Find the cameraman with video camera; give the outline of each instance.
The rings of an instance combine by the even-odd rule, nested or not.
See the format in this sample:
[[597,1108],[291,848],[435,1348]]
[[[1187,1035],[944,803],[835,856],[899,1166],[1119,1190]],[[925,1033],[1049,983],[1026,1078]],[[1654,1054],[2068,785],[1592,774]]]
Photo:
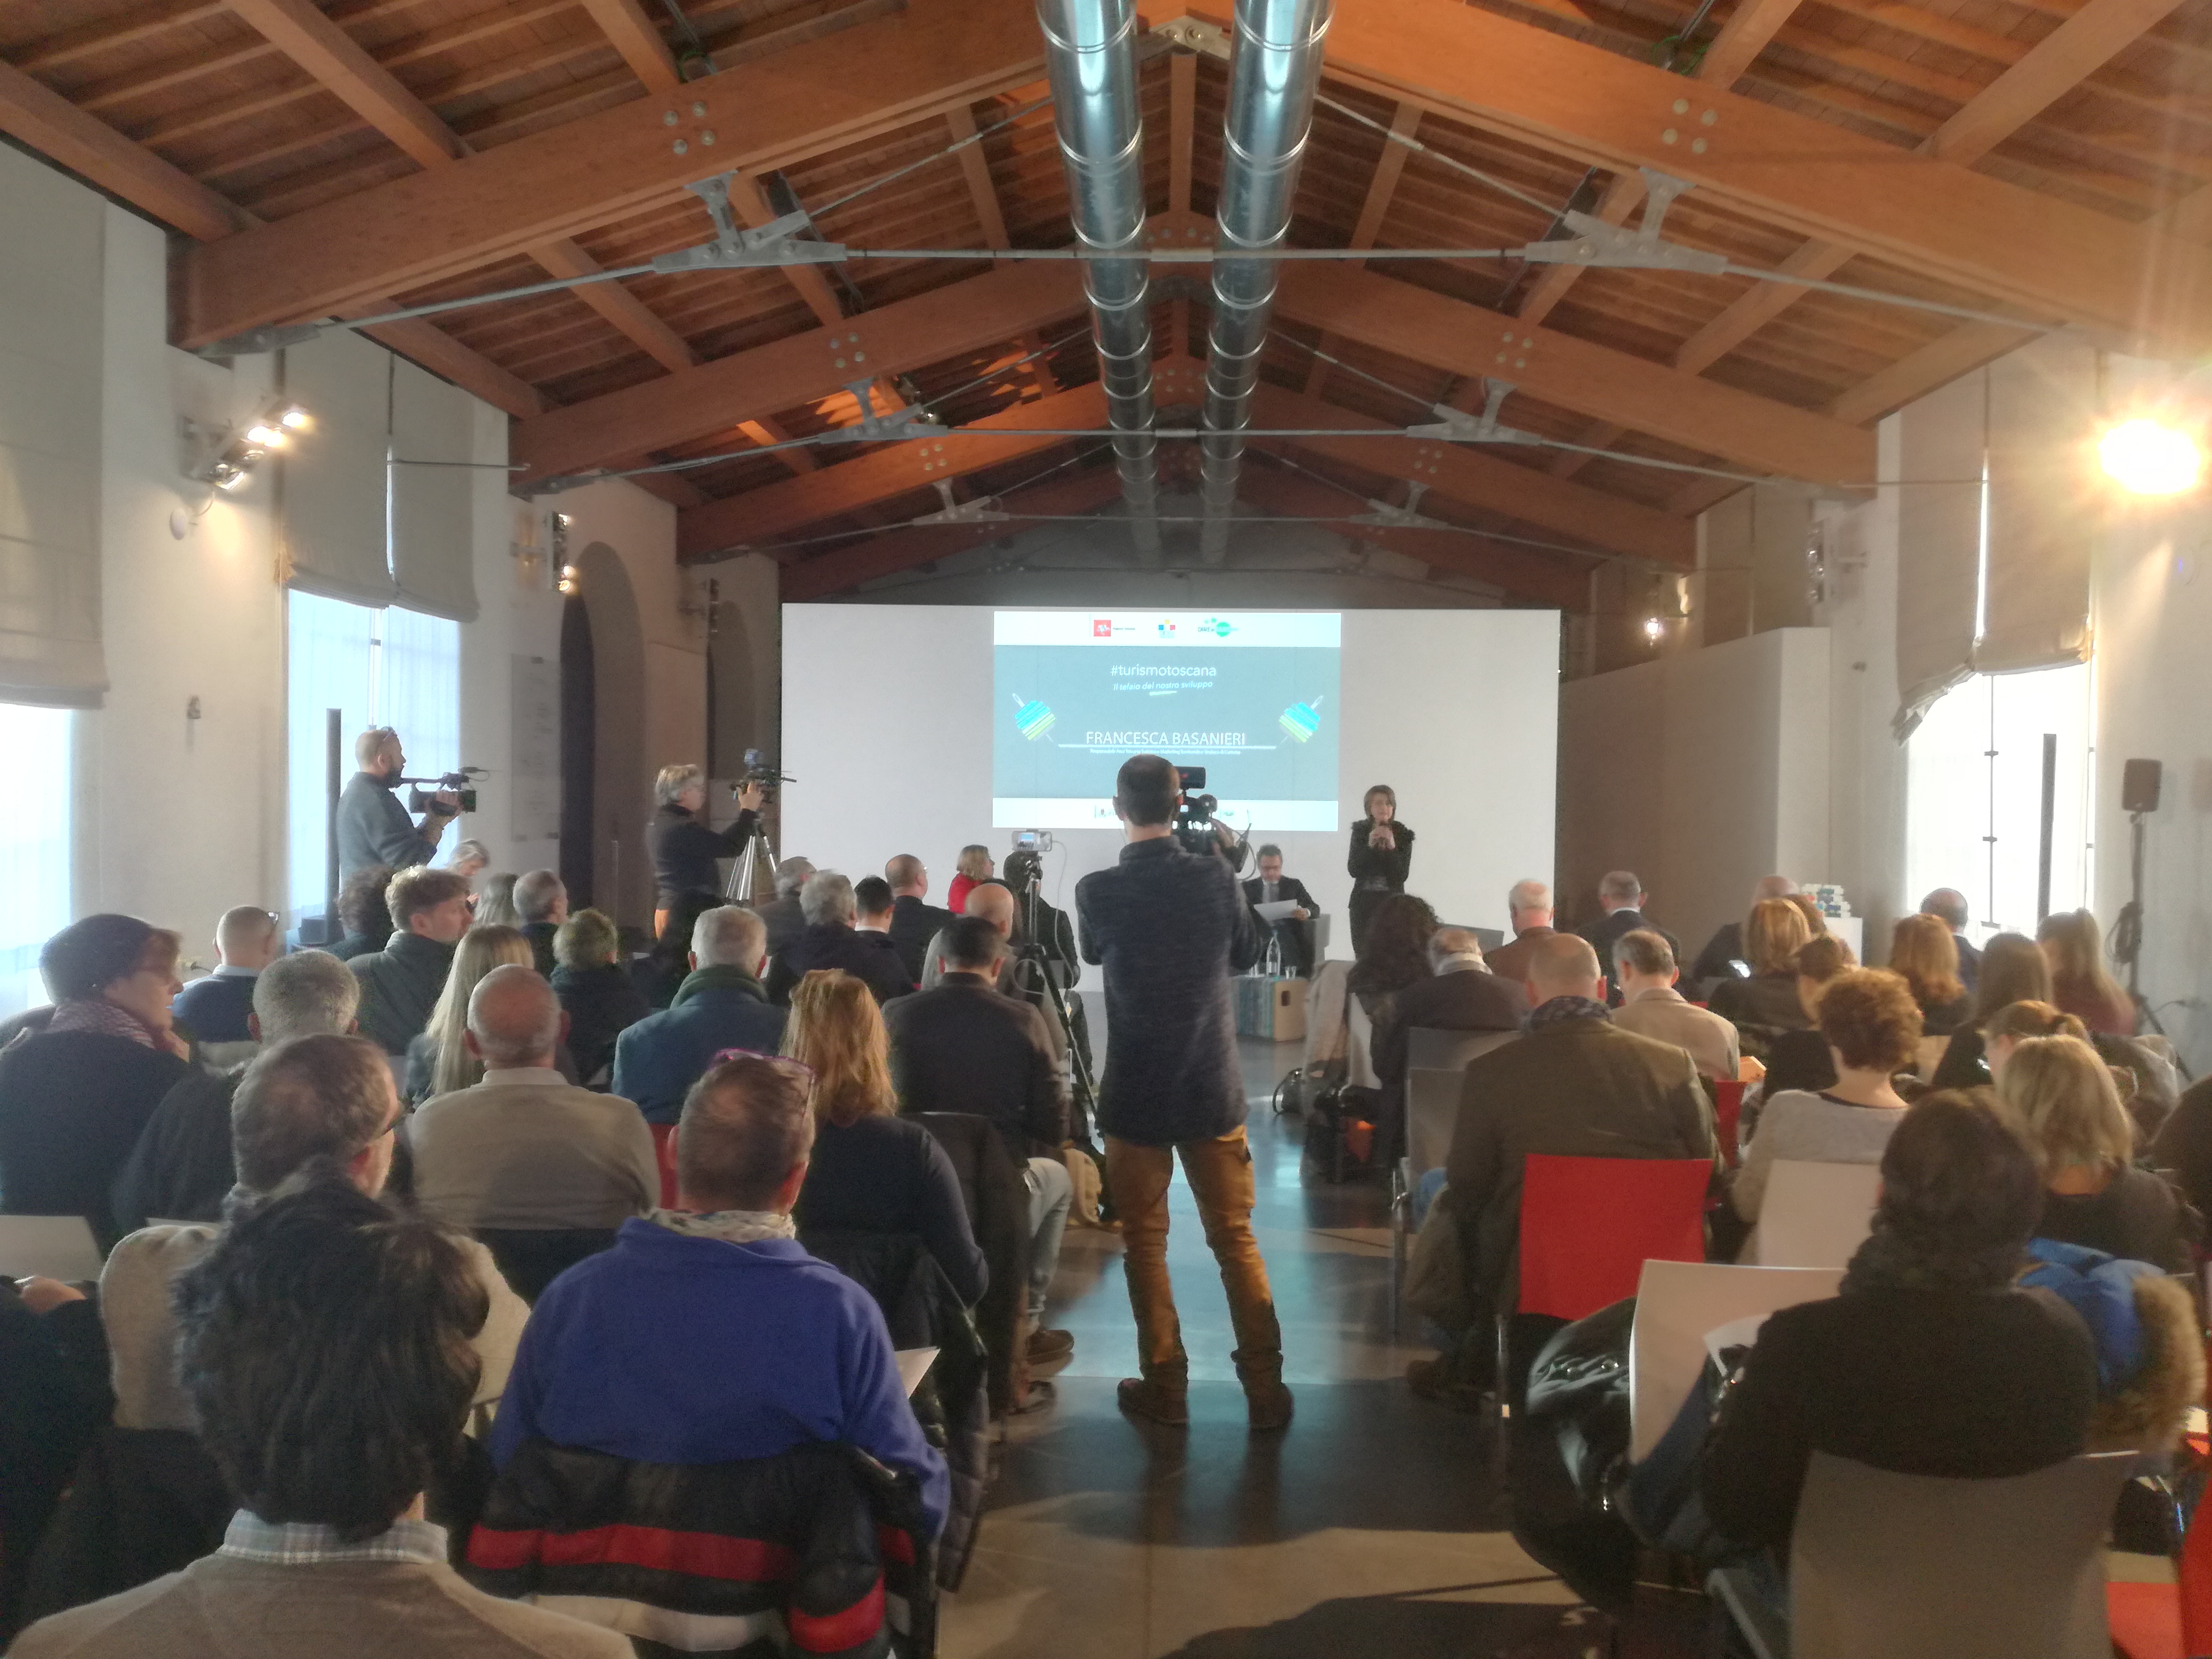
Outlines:
[[1188,1368],[1166,1261],[1169,1188],[1178,1157],[1194,1194],[1228,1295],[1237,1344],[1234,1357],[1254,1430],[1287,1427],[1293,1402],[1281,1379],[1281,1337],[1267,1277],[1249,1222],[1255,1194],[1229,977],[1258,958],[1261,938],[1227,860],[1193,854],[1176,831],[1183,783],[1173,764],[1158,755],[1136,755],[1123,763],[1116,778],[1114,807],[1127,840],[1115,866],[1085,875],[1076,890],[1084,960],[1104,966],[1109,1054],[1099,1106],[1109,1191],[1123,1225],[1125,1268],[1138,1327],[1141,1376],[1119,1383],[1118,1401],[1127,1413],[1175,1426],[1188,1423]]
[[706,803],[707,782],[703,769],[693,764],[673,764],[662,769],[655,781],[657,809],[648,828],[648,842],[656,870],[658,912],[670,912],[685,893],[705,893],[719,897],[722,890],[716,861],[739,854],[755,832],[766,793],[762,781],[750,775],[736,796],[740,811],[732,823],[718,832],[700,817]]
[[419,825],[393,793],[404,780],[406,761],[399,734],[391,727],[371,727],[356,738],[355,751],[359,769],[341,793],[336,814],[340,884],[357,870],[382,864],[397,870],[429,863],[447,826],[462,813],[461,797],[454,788],[442,787],[422,801]]

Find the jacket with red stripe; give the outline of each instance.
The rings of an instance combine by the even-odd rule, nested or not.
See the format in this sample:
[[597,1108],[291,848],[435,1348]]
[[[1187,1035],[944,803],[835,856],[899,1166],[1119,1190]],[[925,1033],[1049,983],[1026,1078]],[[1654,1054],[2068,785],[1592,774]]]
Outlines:
[[714,1464],[649,1464],[531,1439],[507,1460],[470,1540],[465,1574],[485,1591],[545,1607],[699,1659],[758,1659],[795,1652],[823,1659],[922,1659],[934,1650],[935,1595],[931,1547],[916,1481],[847,1444],[808,1443],[769,1458]]

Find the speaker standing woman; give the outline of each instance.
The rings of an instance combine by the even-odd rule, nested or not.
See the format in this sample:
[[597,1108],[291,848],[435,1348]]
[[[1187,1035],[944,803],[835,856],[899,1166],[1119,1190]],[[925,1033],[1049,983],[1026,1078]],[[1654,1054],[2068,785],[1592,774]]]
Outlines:
[[1364,817],[1352,826],[1347,869],[1354,882],[1348,910],[1355,957],[1364,950],[1368,924],[1384,896],[1406,890],[1415,833],[1397,819],[1395,793],[1389,786],[1376,786],[1367,791],[1363,802]]

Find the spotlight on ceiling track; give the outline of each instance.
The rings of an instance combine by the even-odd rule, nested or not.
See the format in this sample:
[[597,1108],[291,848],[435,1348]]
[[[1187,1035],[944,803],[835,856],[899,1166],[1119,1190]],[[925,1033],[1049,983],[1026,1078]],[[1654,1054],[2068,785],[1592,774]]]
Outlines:
[[2175,495],[2192,490],[2203,480],[2205,453],[2198,439],[2187,429],[2155,418],[2142,416],[2123,421],[2107,428],[2098,441],[2099,461],[2106,475],[2130,493],[2155,496]]
[[182,428],[186,447],[185,476],[228,493],[242,488],[255,466],[271,453],[289,448],[293,436],[313,432],[314,422],[310,414],[299,405],[280,401],[267,405],[243,424],[216,428],[186,419]]
[[1665,623],[1660,617],[1654,616],[1646,618],[1643,625],[1643,630],[1647,639],[1655,643],[1662,640],[1665,632]]

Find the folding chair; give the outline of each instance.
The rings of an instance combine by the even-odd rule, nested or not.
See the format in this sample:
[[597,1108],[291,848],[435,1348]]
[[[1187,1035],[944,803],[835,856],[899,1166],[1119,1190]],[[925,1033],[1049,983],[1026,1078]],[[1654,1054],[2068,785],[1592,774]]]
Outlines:
[[90,1225],[82,1216],[0,1215],[0,1270],[11,1278],[44,1276],[68,1282],[98,1279],[104,1261]]
[[[1810,1461],[1793,1531],[1787,1647],[1778,1650],[1771,1630],[1742,1626],[1761,1654],[1791,1659],[2109,1659],[2102,1541],[2111,1514],[2136,1458],[2130,1451],[2080,1457],[2026,1475],[1976,1480],[1896,1474],[1815,1451]],[[1718,1602],[1732,1613],[1751,1601],[1741,1570],[1724,1570],[1709,1581]]]
[[1715,1263],[1648,1261],[1640,1273],[1630,1352],[1631,1462],[1647,1458],[1672,1425],[1703,1372],[1706,1359],[1706,1332],[1737,1320],[1832,1297],[1838,1289],[1841,1273],[1835,1270],[1757,1267]]
[[1878,1165],[1780,1159],[1772,1167],[1751,1243],[1756,1266],[1844,1268],[1869,1234],[1881,1181]]
[[1474,1058],[1517,1037],[1514,1031],[1463,1031],[1416,1027],[1409,1032],[1405,1082],[1404,1121],[1407,1151],[1394,1165],[1390,1199],[1392,1231],[1391,1298],[1393,1328],[1396,1328],[1399,1297],[1412,1226],[1411,1200],[1423,1176],[1444,1163],[1455,1127],[1465,1068]]

